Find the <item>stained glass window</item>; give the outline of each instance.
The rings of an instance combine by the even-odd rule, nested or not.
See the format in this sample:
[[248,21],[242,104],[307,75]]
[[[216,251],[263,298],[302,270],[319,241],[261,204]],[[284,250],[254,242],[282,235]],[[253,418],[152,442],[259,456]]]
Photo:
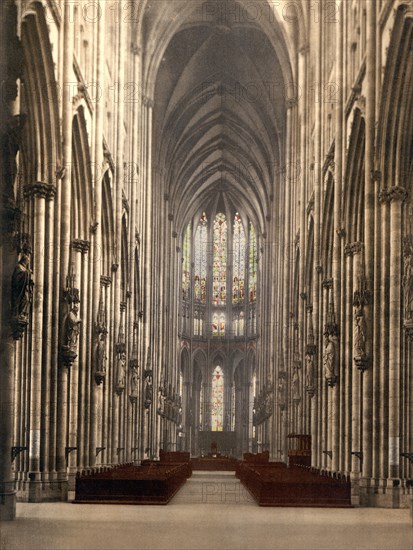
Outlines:
[[220,336],[224,336],[225,334],[225,325],[226,327],[225,318],[225,314],[223,313],[221,313],[219,320],[219,334]]
[[223,372],[220,366],[217,366],[214,371],[212,380],[211,407],[211,427],[212,431],[223,431],[224,403],[224,385]]
[[204,211],[200,219],[196,233],[195,240],[195,254],[194,285],[194,296],[196,300],[202,303],[206,303],[206,291],[207,269],[207,252],[208,226],[207,217]]
[[250,228],[249,251],[249,299],[250,303],[255,302],[256,298],[257,274],[257,245],[256,236],[253,224],[250,221]]
[[246,243],[245,234],[240,214],[237,212],[235,215],[233,230],[233,296],[232,300],[234,304],[242,302],[244,300],[245,292],[245,247]]
[[182,288],[183,300],[189,300],[190,276],[190,268],[191,256],[190,252],[191,234],[191,224],[189,223],[186,230],[183,243],[183,258],[182,281]]
[[215,313],[213,314],[212,323],[212,332],[213,336],[218,336],[219,334],[219,317],[217,313]]
[[194,311],[194,334],[195,336],[199,336],[200,334],[199,313],[197,312],[199,311]]
[[213,245],[213,305],[225,305],[226,301],[226,279],[227,257],[227,224],[225,215],[222,213],[218,213],[215,218],[214,222]]

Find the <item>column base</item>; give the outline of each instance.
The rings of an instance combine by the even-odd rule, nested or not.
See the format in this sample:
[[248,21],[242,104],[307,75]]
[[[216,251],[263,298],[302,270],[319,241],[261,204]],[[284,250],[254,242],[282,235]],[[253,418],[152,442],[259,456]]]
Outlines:
[[13,521],[16,517],[16,502],[17,500],[15,491],[11,491],[13,492],[0,493],[0,521]]
[[45,481],[28,480],[19,484],[17,495],[18,502],[29,502],[34,503],[67,501],[68,497],[68,487],[67,480]]
[[350,475],[351,485],[351,504],[355,507],[360,507],[360,479],[359,474],[354,474],[354,473]]

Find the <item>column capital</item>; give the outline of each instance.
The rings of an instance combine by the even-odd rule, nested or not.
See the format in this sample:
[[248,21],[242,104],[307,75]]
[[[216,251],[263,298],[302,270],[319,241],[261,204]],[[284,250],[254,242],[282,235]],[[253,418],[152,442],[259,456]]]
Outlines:
[[328,290],[332,289],[334,285],[334,282],[332,278],[328,279],[324,279],[326,280],[322,281],[322,285],[323,289]]
[[398,201],[403,202],[407,199],[408,193],[404,187],[394,186],[390,188],[383,188],[379,193],[379,201],[382,203],[389,203]]
[[90,247],[90,242],[85,240],[78,239],[74,239],[71,244],[72,248],[77,251],[83,253],[81,254],[85,254],[89,251]]
[[347,257],[356,255],[360,253],[363,249],[364,246],[362,242],[358,241],[357,242],[349,243],[345,246],[344,251],[344,252]]
[[308,42],[303,42],[305,43],[302,43],[298,50],[300,54],[304,56],[308,54],[310,49],[309,46]]
[[112,283],[112,278],[109,276],[101,276],[100,281],[102,286],[107,287],[109,287]]
[[142,101],[142,102],[144,106],[152,109],[154,106],[154,100],[147,96],[143,96]]
[[408,197],[408,193],[404,187],[399,186],[395,186],[391,188],[390,187],[389,193],[390,191],[390,200],[391,202],[398,201],[404,202],[407,198]]
[[54,185],[42,182],[36,182],[31,184],[24,186],[24,196],[27,198],[34,198],[32,197],[43,198],[49,200],[53,199],[56,193],[56,188]]

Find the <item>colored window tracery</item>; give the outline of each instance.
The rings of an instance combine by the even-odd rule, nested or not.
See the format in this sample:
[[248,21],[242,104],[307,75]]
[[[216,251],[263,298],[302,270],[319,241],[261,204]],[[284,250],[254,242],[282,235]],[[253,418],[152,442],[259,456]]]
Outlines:
[[218,213],[215,218],[214,222],[213,243],[213,305],[226,305],[227,256],[227,225],[226,216],[222,213]]
[[232,300],[234,304],[240,303],[244,301],[245,293],[245,248],[246,244],[245,233],[240,215],[237,211],[235,215],[233,230],[233,295]]
[[223,431],[224,405],[224,381],[223,372],[220,366],[217,366],[214,371],[212,379],[211,408],[211,427],[212,431]]
[[191,242],[191,223],[189,223],[186,230],[184,238],[183,247],[183,259],[182,282],[182,290],[183,300],[187,301],[189,299],[190,283],[190,276],[191,254],[190,248]]
[[257,245],[256,236],[253,224],[250,221],[250,229],[249,252],[249,299],[250,303],[256,302],[257,273]]
[[207,264],[207,254],[208,232],[208,219],[204,211],[199,222],[195,237],[195,253],[194,286],[194,299],[202,303],[206,303]]

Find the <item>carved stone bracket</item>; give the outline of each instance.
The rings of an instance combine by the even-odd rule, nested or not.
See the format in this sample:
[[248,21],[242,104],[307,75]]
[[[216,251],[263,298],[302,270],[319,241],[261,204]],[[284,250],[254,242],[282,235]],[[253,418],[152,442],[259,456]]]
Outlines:
[[404,452],[400,453],[400,456],[404,458],[407,458],[410,464],[413,464],[413,452]]
[[103,451],[107,448],[104,447],[96,447],[96,457]]
[[15,459],[21,452],[29,450],[27,446],[13,446],[11,450],[11,462],[14,462]]
[[68,460],[69,454],[70,454],[75,451],[77,451],[77,447],[65,447],[65,453],[66,461]]
[[369,361],[367,356],[356,356],[358,357],[354,357],[354,362],[357,367],[362,373],[368,369],[368,365]]

